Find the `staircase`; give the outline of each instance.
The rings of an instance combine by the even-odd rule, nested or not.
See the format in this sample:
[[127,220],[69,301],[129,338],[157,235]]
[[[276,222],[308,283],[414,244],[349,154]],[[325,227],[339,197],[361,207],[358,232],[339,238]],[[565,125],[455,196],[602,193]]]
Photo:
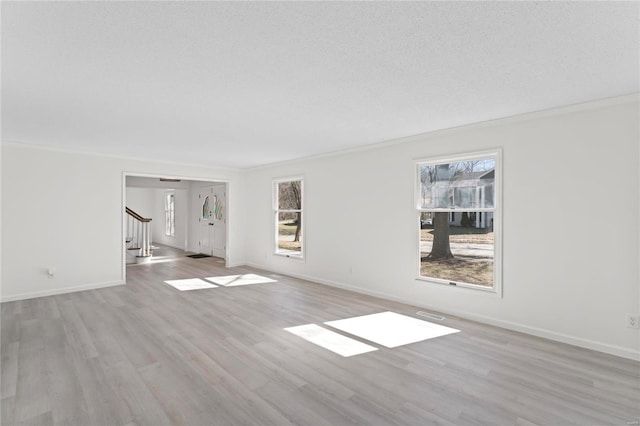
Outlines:
[[135,255],[135,263],[146,263],[150,261],[152,256],[151,234],[150,223],[152,219],[143,217],[126,206],[127,220],[127,231],[125,241],[128,255]]

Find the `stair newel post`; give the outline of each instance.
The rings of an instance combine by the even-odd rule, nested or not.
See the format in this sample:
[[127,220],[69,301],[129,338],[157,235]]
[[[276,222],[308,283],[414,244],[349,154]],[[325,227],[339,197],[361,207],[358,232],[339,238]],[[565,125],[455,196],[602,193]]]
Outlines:
[[146,257],[146,249],[145,245],[146,241],[145,237],[146,223],[144,223],[144,222],[140,224],[141,228],[141,237],[140,252],[140,256],[144,257],[145,255]]
[[149,255],[149,243],[148,222],[144,222],[143,225],[143,247],[142,245],[143,251],[143,256],[146,256],[145,257]]
[[142,233],[141,222],[137,221],[136,226],[137,224],[137,242],[136,247],[138,247],[138,256],[142,256],[141,234]]
[[152,253],[151,248],[151,233],[149,225],[151,219],[144,219],[141,221],[142,231],[142,243],[141,248],[143,257],[147,258],[151,257]]

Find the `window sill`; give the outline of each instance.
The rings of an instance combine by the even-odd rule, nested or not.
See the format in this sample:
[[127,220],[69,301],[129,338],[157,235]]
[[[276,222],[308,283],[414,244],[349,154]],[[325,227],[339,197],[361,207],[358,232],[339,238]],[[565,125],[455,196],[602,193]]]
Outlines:
[[479,291],[487,293],[491,293],[501,297],[498,291],[495,286],[491,287],[466,283],[449,281],[436,278],[427,277],[419,276],[414,278],[417,281],[432,283],[444,286],[456,288],[460,288]]
[[298,261],[304,261],[305,260],[303,254],[294,252],[275,252],[274,255],[276,256],[288,258]]

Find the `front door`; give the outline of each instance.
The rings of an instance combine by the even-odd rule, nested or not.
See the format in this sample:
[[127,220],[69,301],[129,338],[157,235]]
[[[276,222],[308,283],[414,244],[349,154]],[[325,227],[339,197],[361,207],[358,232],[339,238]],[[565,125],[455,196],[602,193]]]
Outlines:
[[226,258],[226,193],[224,185],[201,188],[198,194],[199,206],[199,218],[200,228],[199,245],[200,253]]

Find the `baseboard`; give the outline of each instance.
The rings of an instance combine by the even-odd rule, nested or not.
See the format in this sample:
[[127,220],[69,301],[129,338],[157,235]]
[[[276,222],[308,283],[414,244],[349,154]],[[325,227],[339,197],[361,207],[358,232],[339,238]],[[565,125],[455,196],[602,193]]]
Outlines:
[[563,334],[522,324],[467,312],[454,310],[426,304],[417,304],[415,300],[398,297],[382,292],[374,291],[355,286],[321,278],[299,274],[291,273],[287,271],[275,270],[263,265],[249,263],[244,264],[247,266],[297,278],[354,292],[414,306],[494,326],[576,346],[625,358],[640,361],[640,351]]
[[49,290],[25,293],[9,296],[2,296],[0,299],[1,303],[35,298],[62,294],[80,291],[97,289],[121,285],[125,285],[125,281],[116,281],[112,282],[101,283],[61,288]]
[[[184,247],[185,246],[182,246],[174,245],[158,241],[156,241],[156,243],[167,247],[176,249],[186,251]],[[152,245],[153,247],[153,242]]]

